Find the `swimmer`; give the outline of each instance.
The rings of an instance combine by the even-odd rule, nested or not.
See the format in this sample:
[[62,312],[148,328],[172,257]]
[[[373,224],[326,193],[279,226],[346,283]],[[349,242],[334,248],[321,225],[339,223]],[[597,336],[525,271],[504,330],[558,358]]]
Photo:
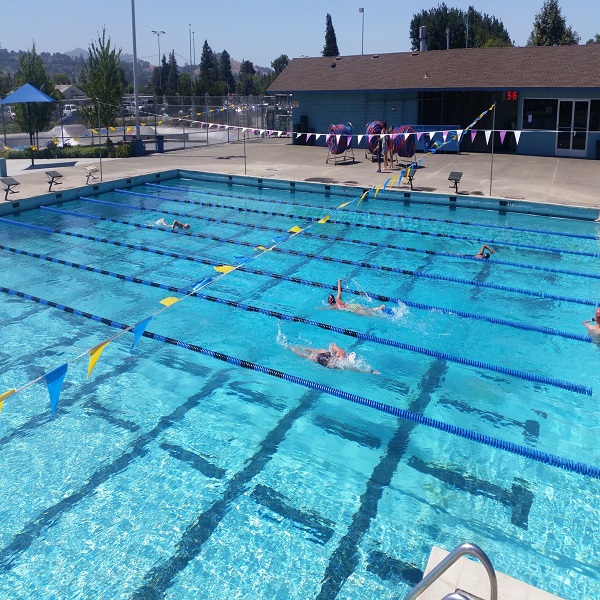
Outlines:
[[175,219],[172,224],[167,223],[164,219],[163,217],[156,222],[156,224],[161,225],[165,227],[170,228],[174,231],[177,228],[186,230],[190,228],[190,227],[189,223],[185,223],[185,224]]
[[376,374],[380,374],[380,372],[372,369],[367,365],[362,364],[361,361],[357,361],[356,353],[353,352],[347,353],[341,348],[333,343],[330,343],[328,349],[314,349],[309,347],[297,346],[285,346],[297,355],[328,368],[337,369],[345,369]]
[[[480,259],[488,259],[490,258],[490,254],[494,254],[495,250],[485,244],[483,244],[481,248],[477,254],[473,257]],[[486,252],[487,249],[490,252]]]
[[345,310],[357,314],[368,316],[380,314],[388,312],[386,309],[385,305],[373,308],[364,306],[357,303],[347,303],[342,300],[341,279],[338,279],[338,289],[337,296],[329,294],[327,301],[331,309]]
[[590,320],[583,321],[583,325],[587,328],[588,332],[593,339],[596,343],[600,343],[600,306],[596,310],[595,317]]

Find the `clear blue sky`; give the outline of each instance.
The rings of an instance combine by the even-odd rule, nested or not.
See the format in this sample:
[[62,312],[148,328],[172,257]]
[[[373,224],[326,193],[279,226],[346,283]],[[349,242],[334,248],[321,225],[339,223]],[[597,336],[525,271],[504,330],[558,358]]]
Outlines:
[[[136,0],[137,56],[156,65],[158,56],[158,39],[150,30],[165,30],[165,34],[160,36],[161,54],[167,54],[174,49],[180,66],[190,61],[190,22],[193,33],[192,56],[199,62],[204,40],[216,53],[226,49],[234,60],[249,60],[256,65],[270,67],[272,61],[283,53],[290,58],[302,56],[319,56],[323,48],[326,13],[331,14],[341,55],[361,54],[362,17],[358,9],[364,7],[364,53],[404,52],[410,50],[409,25],[414,13],[437,7],[442,0],[395,1],[374,3],[363,0],[304,0],[300,1],[238,0],[203,2],[196,0]],[[104,26],[113,43],[125,53],[132,54],[131,0],[23,0],[11,2],[0,0],[2,19],[0,31],[0,46],[9,50],[27,50],[35,40],[37,52],[65,52],[79,47],[86,50]],[[544,0],[445,0],[448,7],[466,10],[472,4],[477,11],[494,16],[502,21],[516,45],[526,45],[535,16],[542,6]],[[568,25],[580,34],[583,43],[600,31],[600,0],[559,0],[559,4]]]

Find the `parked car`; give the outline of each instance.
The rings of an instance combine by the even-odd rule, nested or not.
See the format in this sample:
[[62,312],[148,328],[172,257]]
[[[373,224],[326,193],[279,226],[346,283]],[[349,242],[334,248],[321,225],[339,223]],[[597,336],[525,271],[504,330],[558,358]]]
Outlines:
[[63,118],[69,117],[78,112],[78,106],[74,104],[65,104],[63,107],[63,115],[62,113]]
[[11,106],[8,105],[3,107],[4,118],[9,121],[10,121],[14,120],[15,116],[15,114],[12,110]]

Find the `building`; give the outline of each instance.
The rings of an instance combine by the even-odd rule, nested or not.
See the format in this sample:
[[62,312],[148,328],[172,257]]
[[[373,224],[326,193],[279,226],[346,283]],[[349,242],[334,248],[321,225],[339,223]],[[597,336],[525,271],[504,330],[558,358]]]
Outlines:
[[84,91],[83,91],[75,85],[55,85],[55,89],[59,91],[63,100],[71,101],[76,100],[81,100],[87,98],[87,96]]
[[[399,53],[293,59],[268,89],[268,93],[293,94],[293,122],[296,132],[303,126],[317,133],[327,133],[331,124],[352,123],[354,135],[364,134],[367,123],[377,119],[392,124],[417,126],[416,131],[434,131],[463,130],[479,115],[495,103],[496,107],[482,118],[473,129],[477,132],[462,136],[460,150],[465,151],[490,151],[489,139],[494,139],[494,151],[543,156],[563,156],[600,159],[600,44],[578,46],[477,48]],[[323,135],[317,143],[326,143]],[[483,134],[492,130],[493,136]]]

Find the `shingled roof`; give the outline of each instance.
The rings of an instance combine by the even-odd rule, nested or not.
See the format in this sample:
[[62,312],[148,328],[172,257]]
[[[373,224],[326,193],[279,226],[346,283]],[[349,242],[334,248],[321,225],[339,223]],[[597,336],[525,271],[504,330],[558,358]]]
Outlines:
[[518,88],[600,88],[600,44],[568,46],[536,47],[470,48],[432,51],[332,57],[294,58],[267,90],[271,93],[286,93],[316,91],[395,90],[459,90]]

